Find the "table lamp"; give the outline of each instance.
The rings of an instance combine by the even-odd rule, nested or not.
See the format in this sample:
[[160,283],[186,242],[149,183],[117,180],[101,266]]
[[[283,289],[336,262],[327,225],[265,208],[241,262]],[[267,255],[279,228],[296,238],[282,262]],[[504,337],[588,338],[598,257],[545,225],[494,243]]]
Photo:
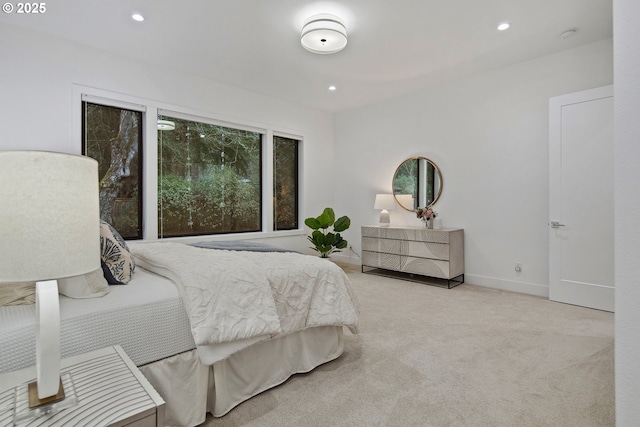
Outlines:
[[395,208],[395,202],[393,194],[377,194],[375,200],[374,209],[382,209],[380,216],[379,222],[381,226],[386,226],[390,225],[390,218],[388,210]]
[[[0,155],[0,286],[21,282],[36,282],[36,366],[37,382],[35,386],[29,385],[31,407],[46,405],[65,398],[60,375],[60,318],[57,279],[79,276],[100,268],[98,167],[96,160],[86,157],[53,152],[33,151],[3,151]],[[33,396],[37,389],[37,398]]]

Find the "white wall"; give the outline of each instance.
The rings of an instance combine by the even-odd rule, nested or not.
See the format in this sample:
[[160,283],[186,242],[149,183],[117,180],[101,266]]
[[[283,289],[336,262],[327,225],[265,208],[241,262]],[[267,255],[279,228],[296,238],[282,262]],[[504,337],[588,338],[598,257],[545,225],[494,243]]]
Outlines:
[[[422,155],[435,161],[443,173],[443,194],[435,206],[446,228],[465,228],[466,281],[470,283],[548,296],[548,135],[548,103],[550,97],[610,84],[613,80],[611,39],[564,52],[488,72],[400,98],[337,115],[335,121],[336,162],[339,182],[336,192],[336,211],[352,216],[353,226],[348,236],[355,249],[360,250],[360,225],[377,224],[379,212],[373,209],[375,193],[391,193],[391,182],[396,167],[409,156]],[[391,212],[391,223],[420,225],[412,213],[396,209]],[[513,268],[516,261],[523,262],[523,271],[517,274]]]
[[[167,56],[167,67],[157,67],[3,24],[0,28],[0,112],[0,150],[33,149],[80,153],[78,137],[80,133],[78,117],[74,117],[74,103],[81,102],[73,97],[74,84],[91,87],[198,111],[218,119],[246,124],[293,133],[304,137],[304,181],[302,217],[318,214],[333,197],[332,180],[319,165],[329,164],[333,154],[333,115],[220,84],[205,79],[176,72],[171,69],[171,57]],[[302,250],[308,246],[303,235],[277,241]],[[322,181],[315,178],[323,175]]]
[[638,164],[640,157],[640,43],[640,3],[636,0],[614,0],[614,41],[615,55],[614,59],[615,77],[614,95],[615,101],[615,253],[616,302],[615,306],[616,378],[616,425],[623,427],[638,426],[640,418],[640,341],[640,219],[640,168]]

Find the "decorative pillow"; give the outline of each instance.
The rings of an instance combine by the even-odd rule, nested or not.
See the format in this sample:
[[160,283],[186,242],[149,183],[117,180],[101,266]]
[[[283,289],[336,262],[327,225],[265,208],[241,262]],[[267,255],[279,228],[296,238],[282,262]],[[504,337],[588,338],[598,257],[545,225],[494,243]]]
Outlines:
[[124,240],[116,230],[109,224],[101,219],[100,232],[101,263],[104,276],[109,284],[125,284],[129,282],[135,267],[135,262]]
[[31,304],[35,304],[35,282],[26,282],[22,283],[8,283],[0,284],[0,306],[20,305]]
[[102,297],[110,292],[110,288],[101,268],[87,274],[64,279],[58,279],[58,285],[59,293],[68,297],[78,299]]

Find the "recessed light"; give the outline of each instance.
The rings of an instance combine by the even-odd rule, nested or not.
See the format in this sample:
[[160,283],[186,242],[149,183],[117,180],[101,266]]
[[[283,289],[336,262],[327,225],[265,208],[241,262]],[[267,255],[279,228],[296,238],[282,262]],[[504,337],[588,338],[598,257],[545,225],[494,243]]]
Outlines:
[[327,88],[331,91],[335,91],[337,89],[336,86],[332,85]]
[[504,31],[510,28],[510,23],[506,22],[499,24],[497,28],[500,31]]
[[140,14],[139,13],[135,13],[131,15],[132,19],[138,22],[140,22],[144,21],[145,18]]

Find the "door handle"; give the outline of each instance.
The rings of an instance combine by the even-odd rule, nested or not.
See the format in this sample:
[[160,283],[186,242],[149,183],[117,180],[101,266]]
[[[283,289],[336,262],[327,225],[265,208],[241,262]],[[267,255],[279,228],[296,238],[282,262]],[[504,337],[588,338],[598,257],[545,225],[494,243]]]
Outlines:
[[565,225],[560,223],[557,221],[551,221],[550,224],[551,228],[555,228],[564,227]]

